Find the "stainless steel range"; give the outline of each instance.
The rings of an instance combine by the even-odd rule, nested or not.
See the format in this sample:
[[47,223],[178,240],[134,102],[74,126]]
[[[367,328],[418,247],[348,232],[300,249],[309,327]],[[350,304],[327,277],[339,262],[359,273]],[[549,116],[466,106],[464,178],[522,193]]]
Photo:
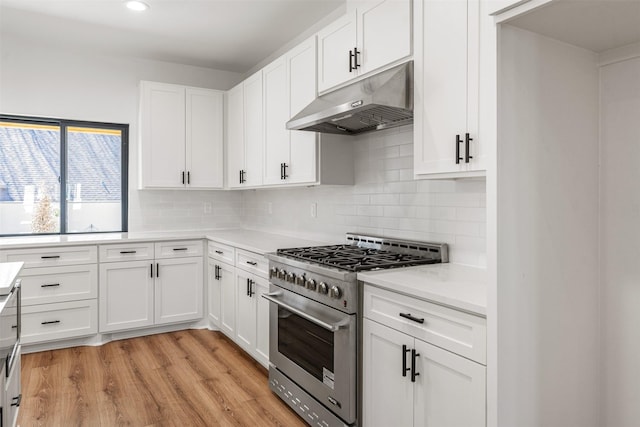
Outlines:
[[270,365],[269,374],[270,388],[312,426],[352,426],[357,424],[358,400],[358,341],[361,299],[356,274],[360,271],[402,267],[434,263],[448,262],[448,245],[400,240],[348,233],[346,244],[285,249],[266,255],[270,261],[270,293],[262,296],[270,301]]

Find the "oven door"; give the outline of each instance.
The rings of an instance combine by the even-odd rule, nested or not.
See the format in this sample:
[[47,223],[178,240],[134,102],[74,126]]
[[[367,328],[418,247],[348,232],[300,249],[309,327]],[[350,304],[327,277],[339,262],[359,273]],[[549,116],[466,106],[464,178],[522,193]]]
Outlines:
[[347,423],[354,423],[356,416],[356,356],[357,323],[355,314],[349,315],[289,291],[280,288],[272,284],[270,293],[263,296],[270,301],[270,344],[269,355],[270,363]]
[[0,358],[6,365],[6,375],[9,375],[16,359],[19,344],[20,334],[20,307],[21,285],[20,280],[18,280],[10,293],[6,304],[4,308],[0,313]]

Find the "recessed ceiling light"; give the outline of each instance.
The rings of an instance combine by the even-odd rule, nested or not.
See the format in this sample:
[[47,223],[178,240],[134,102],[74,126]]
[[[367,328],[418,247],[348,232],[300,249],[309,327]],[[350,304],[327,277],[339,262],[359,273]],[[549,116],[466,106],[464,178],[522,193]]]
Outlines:
[[136,0],[129,0],[125,2],[127,7],[128,8],[135,11],[144,11],[148,9],[149,9],[149,5],[146,3],[142,1]]

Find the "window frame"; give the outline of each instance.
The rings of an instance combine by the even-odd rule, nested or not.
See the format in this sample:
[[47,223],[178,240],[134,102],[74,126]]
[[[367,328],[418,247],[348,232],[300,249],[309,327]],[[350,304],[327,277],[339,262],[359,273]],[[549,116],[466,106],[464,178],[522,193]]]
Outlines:
[[[60,130],[60,192],[59,196],[60,204],[60,231],[52,233],[30,233],[0,234],[0,237],[15,237],[61,235],[97,234],[120,233],[128,233],[128,194],[129,136],[129,124],[75,120],[29,116],[0,114],[0,121],[19,123],[59,126]],[[121,230],[113,231],[67,232],[67,200],[66,196],[67,166],[67,131],[68,127],[78,127],[119,130],[121,131]]]

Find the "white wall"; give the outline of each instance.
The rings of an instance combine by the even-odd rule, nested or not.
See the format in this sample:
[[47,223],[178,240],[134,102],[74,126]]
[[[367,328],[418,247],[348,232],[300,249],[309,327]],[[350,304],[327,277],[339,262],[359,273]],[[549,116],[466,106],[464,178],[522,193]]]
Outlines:
[[[242,195],[235,192],[138,191],[138,81],[148,80],[225,90],[231,87],[242,78],[236,73],[155,61],[102,56],[86,51],[72,51],[46,45],[46,41],[18,39],[6,34],[0,34],[0,113],[17,114],[130,124],[129,173],[129,230],[136,231],[165,229],[210,228],[240,225],[240,215],[242,207]],[[204,202],[213,203],[212,213],[204,214]]]
[[599,369],[598,196],[598,76],[595,55],[588,51],[505,25],[500,29],[499,56],[499,96],[497,250],[498,426],[586,427],[599,425]]
[[[349,231],[370,233],[387,236],[450,243],[451,261],[478,266],[486,266],[486,234],[485,183],[484,179],[449,181],[414,181],[413,176],[413,132],[410,126],[356,136],[346,143],[353,144],[355,161],[355,185],[312,188],[294,188],[275,190],[246,191],[244,197],[246,225],[253,228],[286,232],[296,231],[312,238],[344,242],[344,233]],[[317,203],[317,218],[311,216],[312,203]],[[272,214],[268,212],[271,203]]]
[[601,425],[612,427],[633,427],[638,425],[640,418],[640,361],[640,261],[640,192],[638,188],[640,181],[640,51],[635,59],[615,63],[602,67],[600,72],[601,144],[601,169],[600,173],[601,195],[600,215],[601,237],[601,255],[602,365],[602,391],[603,411]]

